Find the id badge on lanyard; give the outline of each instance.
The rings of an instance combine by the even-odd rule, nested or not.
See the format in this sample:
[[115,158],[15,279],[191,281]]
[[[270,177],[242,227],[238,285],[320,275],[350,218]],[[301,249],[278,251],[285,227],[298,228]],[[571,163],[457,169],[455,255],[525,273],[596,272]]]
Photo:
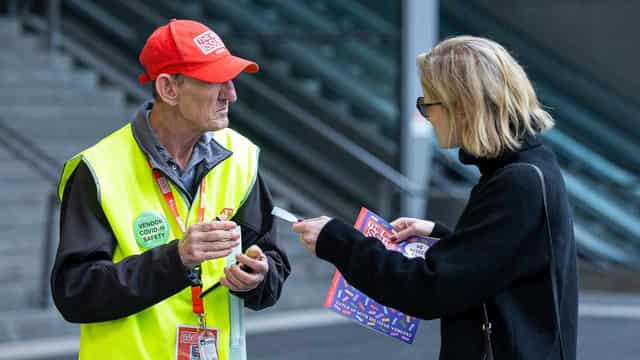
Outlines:
[[[202,287],[201,282],[191,285],[192,310],[198,319],[198,326],[178,326],[176,346],[176,359],[181,360],[218,360],[217,343],[217,329],[207,328],[203,302],[199,295],[202,291]],[[153,176],[163,197],[171,211],[183,234],[186,232],[186,225],[179,213],[177,207],[173,193],[166,178],[157,170],[152,168]],[[200,204],[198,210],[198,223],[204,222],[206,186],[206,177],[204,177],[200,185]],[[200,267],[198,264],[194,269],[200,279]]]
[[208,328],[203,331],[198,327],[192,326],[178,326],[176,346],[176,360],[218,360],[217,343],[218,333],[217,329]]

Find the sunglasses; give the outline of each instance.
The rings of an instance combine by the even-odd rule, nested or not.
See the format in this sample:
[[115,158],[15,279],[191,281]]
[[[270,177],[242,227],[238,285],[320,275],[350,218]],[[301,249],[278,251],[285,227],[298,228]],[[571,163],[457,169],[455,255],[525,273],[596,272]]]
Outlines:
[[416,101],[416,107],[419,112],[425,119],[429,119],[428,110],[430,106],[439,105],[443,104],[441,102],[425,103],[424,102],[424,97],[418,97]]

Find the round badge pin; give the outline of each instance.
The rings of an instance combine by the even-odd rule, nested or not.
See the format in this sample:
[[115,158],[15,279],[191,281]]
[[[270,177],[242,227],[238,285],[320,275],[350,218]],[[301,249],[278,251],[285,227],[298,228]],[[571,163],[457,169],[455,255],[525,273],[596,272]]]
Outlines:
[[149,249],[165,243],[169,237],[169,226],[167,220],[161,213],[153,211],[142,212],[134,221],[133,226],[134,235],[137,243],[144,249]]

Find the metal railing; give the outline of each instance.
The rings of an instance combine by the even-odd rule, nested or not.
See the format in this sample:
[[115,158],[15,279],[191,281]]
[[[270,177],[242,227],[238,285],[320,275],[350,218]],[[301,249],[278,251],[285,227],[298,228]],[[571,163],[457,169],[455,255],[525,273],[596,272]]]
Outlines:
[[54,249],[55,217],[58,209],[57,186],[58,172],[62,165],[50,156],[36,144],[28,139],[21,133],[8,126],[0,118],[0,145],[13,155],[16,159],[20,159],[31,168],[44,180],[50,184],[52,188],[47,194],[44,200],[46,204],[46,222],[43,231],[43,250],[41,254],[41,279],[39,285],[39,297],[37,302],[41,308],[49,307],[50,299],[49,273],[52,267],[52,260]]

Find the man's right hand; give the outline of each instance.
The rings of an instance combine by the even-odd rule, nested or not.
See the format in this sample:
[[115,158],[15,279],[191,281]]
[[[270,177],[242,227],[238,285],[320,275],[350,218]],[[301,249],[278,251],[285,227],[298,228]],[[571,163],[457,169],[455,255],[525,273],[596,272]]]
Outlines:
[[430,236],[433,230],[435,223],[431,221],[413,218],[401,217],[390,223],[398,232],[393,236],[389,239],[394,243],[398,243],[405,240],[410,237],[415,236]]
[[179,240],[178,249],[179,255],[182,262],[187,268],[192,268],[206,260],[219,258],[228,256],[234,247],[238,246],[240,234],[235,231],[237,224],[231,221],[213,221],[205,223],[195,224],[189,227],[184,235],[183,239]]

